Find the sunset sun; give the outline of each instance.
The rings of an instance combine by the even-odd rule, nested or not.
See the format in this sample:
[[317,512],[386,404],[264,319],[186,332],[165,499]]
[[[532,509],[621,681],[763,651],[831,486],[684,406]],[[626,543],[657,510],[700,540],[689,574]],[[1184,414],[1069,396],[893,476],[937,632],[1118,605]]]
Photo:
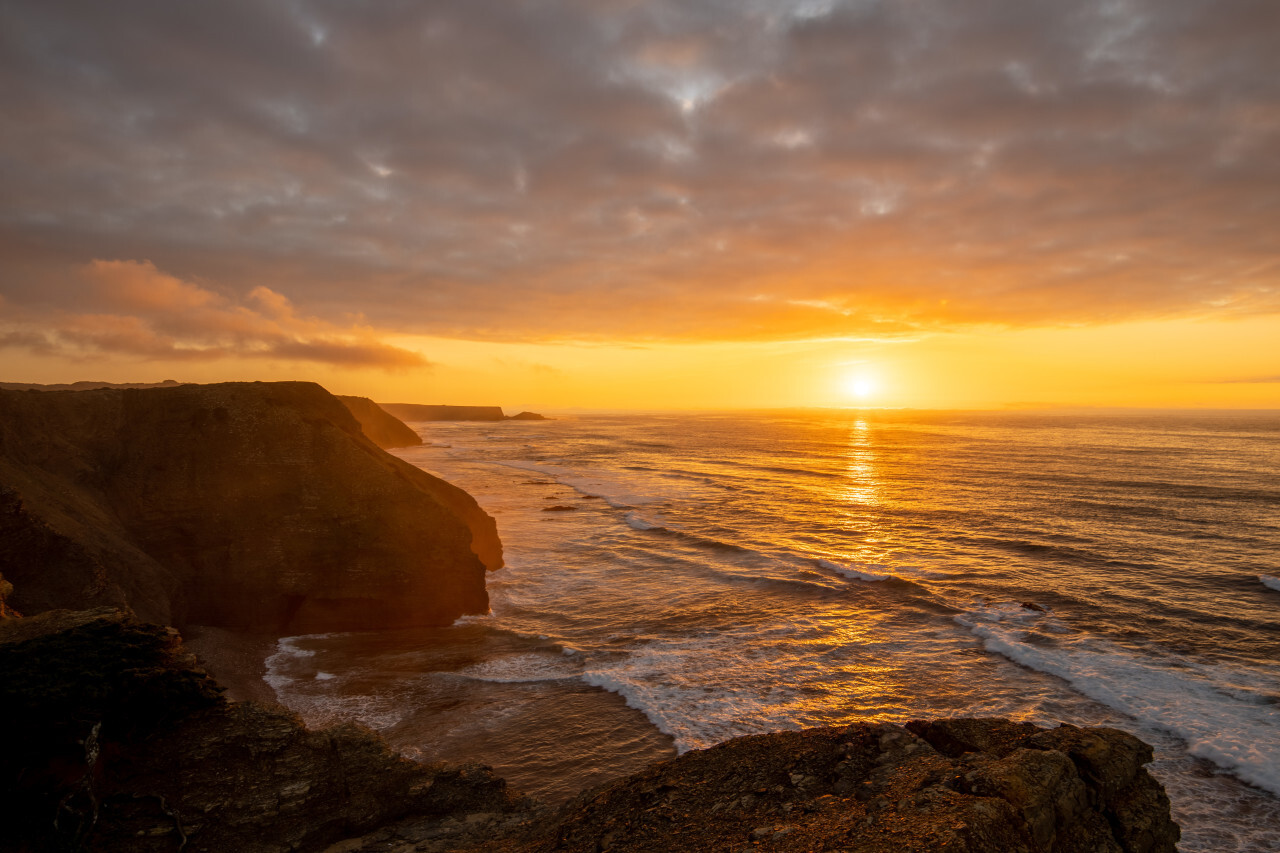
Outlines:
[[877,381],[873,378],[865,374],[857,374],[848,377],[844,382],[844,391],[850,397],[861,402],[866,401],[874,397],[879,388]]

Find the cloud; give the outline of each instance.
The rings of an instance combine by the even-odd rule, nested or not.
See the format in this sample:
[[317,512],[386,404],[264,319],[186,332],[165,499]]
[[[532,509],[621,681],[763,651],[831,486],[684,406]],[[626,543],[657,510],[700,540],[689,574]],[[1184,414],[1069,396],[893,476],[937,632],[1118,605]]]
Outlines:
[[420,353],[382,343],[372,328],[354,322],[344,326],[297,314],[289,299],[265,287],[257,287],[241,302],[198,284],[166,274],[149,261],[97,260],[70,273],[73,310],[45,306],[18,310],[0,324],[0,347],[19,347],[36,353],[81,357],[97,354],[117,354],[149,360],[208,360],[232,357],[266,358],[320,363],[329,365],[399,369],[429,365]]
[[25,305],[76,291],[44,289],[60,265],[106,257],[151,258],[177,282],[115,297],[154,317],[146,299],[170,304],[158,344],[127,330],[102,331],[145,348],[192,334],[178,328],[183,300],[226,299],[188,309],[232,339],[243,308],[261,319],[275,316],[254,290],[290,294],[308,316],[339,325],[355,313],[380,330],[484,339],[619,338],[705,340],[910,334],[979,323],[1032,326],[1170,316],[1280,312],[1280,259],[1275,236],[1280,170],[1280,52],[1273,50],[1280,10],[1272,0],[989,0],[959,8],[948,0],[557,2],[522,4],[483,0],[429,3],[231,2],[207,6],[148,0],[7,4],[0,11],[0,102],[7,121],[0,147],[0,292]]

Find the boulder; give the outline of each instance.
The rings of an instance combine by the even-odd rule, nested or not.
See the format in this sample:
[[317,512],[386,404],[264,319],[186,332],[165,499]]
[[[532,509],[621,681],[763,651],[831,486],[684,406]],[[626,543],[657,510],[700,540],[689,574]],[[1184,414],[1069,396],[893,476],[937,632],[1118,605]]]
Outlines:
[[486,613],[485,570],[503,565],[494,521],[464,491],[386,453],[367,438],[347,408],[317,384],[284,382],[194,385],[134,390],[0,391],[0,571],[13,587],[7,606],[29,615],[56,608],[127,607],[149,621],[175,625],[198,624],[289,633],[449,624],[464,613]]

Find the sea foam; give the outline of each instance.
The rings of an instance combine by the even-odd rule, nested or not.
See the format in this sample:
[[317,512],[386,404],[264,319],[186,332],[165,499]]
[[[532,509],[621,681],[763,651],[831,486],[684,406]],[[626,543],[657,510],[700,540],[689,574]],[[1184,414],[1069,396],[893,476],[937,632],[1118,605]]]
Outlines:
[[1186,743],[1189,754],[1208,760],[1244,780],[1273,793],[1280,794],[1280,721],[1273,701],[1280,688],[1274,674],[1203,665],[1168,654],[1134,653],[1109,641],[1065,627],[1053,615],[1030,610],[1017,605],[982,606],[954,618],[982,640],[985,648],[1029,668],[1059,677],[1085,696],[1130,716],[1142,724],[1173,734]]
[[1280,578],[1273,576],[1264,574],[1260,574],[1258,577],[1259,581],[1264,585],[1273,590],[1280,591]]

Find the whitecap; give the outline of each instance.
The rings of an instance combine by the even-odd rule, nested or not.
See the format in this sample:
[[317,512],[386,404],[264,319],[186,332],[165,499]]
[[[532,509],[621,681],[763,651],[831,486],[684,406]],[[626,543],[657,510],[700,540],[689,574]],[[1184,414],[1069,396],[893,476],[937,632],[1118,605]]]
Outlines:
[[1263,574],[1259,574],[1258,578],[1261,583],[1271,589],[1276,591],[1280,591],[1280,577]]

